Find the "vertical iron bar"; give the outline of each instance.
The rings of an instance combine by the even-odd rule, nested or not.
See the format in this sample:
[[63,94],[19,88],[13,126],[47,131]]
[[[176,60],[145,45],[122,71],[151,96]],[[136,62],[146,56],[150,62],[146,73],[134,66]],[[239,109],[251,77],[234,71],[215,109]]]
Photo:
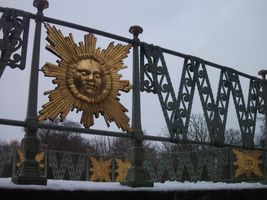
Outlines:
[[[138,53],[139,48],[137,44],[134,44],[133,47],[133,84],[132,103],[132,127],[134,130],[134,132],[139,132],[142,130],[141,125],[141,117],[140,98],[140,93],[139,74],[139,51]],[[139,41],[138,36],[134,35],[134,40]],[[140,31],[141,33],[141,28]]]
[[138,35],[144,31],[140,26],[130,26],[129,32],[133,34],[133,42],[134,40],[133,49],[133,76],[132,111],[132,116],[133,144],[130,150],[130,158],[131,166],[126,177],[125,181],[120,184],[131,187],[153,187],[153,183],[148,180],[147,174],[143,166],[144,157],[145,152],[143,146],[143,134],[141,124],[141,115],[140,100],[139,65],[139,45],[140,41]]
[[42,24],[43,18],[43,9],[48,8],[48,2],[45,0],[34,0],[33,5],[38,9],[35,28],[34,41],[32,59],[30,79],[29,85],[28,100],[27,112],[26,117],[26,126],[24,130],[25,132],[24,138],[22,139],[22,143],[23,151],[25,159],[22,163],[20,173],[16,176],[12,176],[12,181],[17,184],[26,184],[47,185],[47,178],[41,175],[40,169],[35,157],[39,150],[39,141],[37,137],[38,123],[37,117],[38,89],[38,80],[40,53],[41,31]]
[[262,96],[264,104],[263,110],[264,116],[264,128],[261,138],[261,145],[266,148],[267,146],[267,79],[266,81],[267,70],[260,70],[258,73],[258,75],[262,76],[262,80],[261,85],[262,83],[263,94]]
[[115,169],[115,157],[113,157],[112,160],[112,170],[110,171],[112,171],[111,175],[112,175],[111,181],[114,182],[115,182],[115,172],[116,174]]
[[263,83],[262,82],[263,89],[263,93],[264,109],[264,131],[262,137],[262,143],[265,148],[267,148],[267,82],[265,79]]
[[[264,116],[265,114],[264,123],[264,129],[262,135],[262,139],[261,143],[263,146],[263,148],[267,148],[267,82],[264,74],[264,80],[262,84],[263,88],[263,92],[264,108]],[[267,156],[266,152],[263,152],[263,161],[264,171],[263,169],[264,175],[264,181],[263,179],[262,183],[267,184]]]
[[[258,75],[262,76],[262,80],[263,79],[261,84],[262,84],[263,93],[264,109],[263,107],[264,117],[264,128],[263,132],[261,136],[261,141],[260,141],[263,148],[267,148],[267,79],[266,81],[267,70],[260,70],[258,73]],[[262,153],[264,154],[263,157],[264,176],[264,180],[262,182],[265,184],[267,184],[267,155],[265,151]]]

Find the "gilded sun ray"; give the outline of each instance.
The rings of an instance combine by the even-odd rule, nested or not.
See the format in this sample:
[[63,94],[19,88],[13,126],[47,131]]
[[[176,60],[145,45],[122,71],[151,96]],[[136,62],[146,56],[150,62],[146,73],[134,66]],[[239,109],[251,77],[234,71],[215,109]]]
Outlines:
[[43,109],[39,113],[38,120],[43,121],[48,119],[54,121],[58,116],[63,121],[71,110],[77,109],[77,112],[82,111],[80,123],[84,125],[87,129],[94,124],[94,117],[98,118],[99,114],[103,115],[107,125],[111,122],[115,122],[118,127],[124,131],[131,132],[129,124],[130,119],[125,113],[129,111],[121,104],[119,99],[120,91],[129,92],[131,88],[129,81],[125,80],[121,80],[122,75],[118,72],[126,67],[123,64],[123,59],[127,57],[131,46],[130,44],[126,45],[110,43],[106,49],[95,48],[97,39],[94,35],[90,33],[84,36],[84,42],[75,43],[72,34],[65,37],[60,31],[46,23],[45,25],[48,35],[46,39],[50,43],[46,48],[52,53],[58,57],[57,65],[47,62],[42,69],[46,77],[55,77],[52,83],[58,86],[54,89],[43,93],[48,96],[49,102],[43,105]]
[[233,150],[234,153],[237,159],[234,163],[234,164],[237,168],[234,174],[235,178],[245,175],[247,177],[251,177],[253,172],[254,174],[254,175],[259,177],[263,177],[263,174],[261,169],[260,166],[263,162],[260,158],[262,156],[262,152],[258,151],[254,151],[248,152],[250,151],[245,151]]

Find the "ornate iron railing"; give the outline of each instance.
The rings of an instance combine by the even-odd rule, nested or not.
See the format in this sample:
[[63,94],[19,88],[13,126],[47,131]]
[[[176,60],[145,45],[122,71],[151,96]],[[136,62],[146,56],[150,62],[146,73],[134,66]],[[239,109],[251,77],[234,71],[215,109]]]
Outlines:
[[[28,40],[29,25],[30,19],[26,12],[6,8],[3,13],[0,20],[0,29],[3,34],[3,38],[1,38],[0,47],[1,52],[0,67],[0,78],[6,66],[10,66],[12,68],[16,67],[22,70],[25,68],[26,56]],[[21,51],[17,53],[17,51]]]
[[[48,7],[47,0],[35,0],[34,5],[38,10],[37,14],[33,14],[19,10],[0,7],[2,14],[0,21],[0,30],[3,36],[0,40],[1,55],[0,60],[0,77],[6,66],[25,68],[29,23],[31,19],[36,21],[29,92],[28,107],[25,121],[21,121],[9,119],[0,119],[0,124],[25,127],[25,136],[22,143],[25,160],[22,164],[22,170],[18,175],[13,177],[14,182],[20,184],[46,184],[46,177],[41,175],[36,163],[35,159],[39,149],[36,134],[39,128],[45,129],[66,131],[89,134],[129,138],[133,140],[133,147],[130,160],[133,166],[130,171],[125,184],[132,187],[149,186],[154,185],[145,178],[146,173],[143,169],[143,158],[144,151],[142,145],[143,140],[163,141],[177,144],[186,143],[230,147],[236,147],[253,150],[267,150],[261,147],[255,147],[254,141],[257,113],[266,114],[267,90],[266,80],[250,76],[232,69],[209,62],[195,57],[141,42],[137,36],[142,32],[142,27],[134,26],[129,30],[133,35],[133,39],[123,37],[102,31],[52,18],[44,17],[42,10]],[[133,48],[133,80],[132,123],[133,134],[127,134],[119,132],[70,127],[40,123],[37,118],[38,75],[39,71],[40,45],[41,31],[43,21],[69,28],[92,33],[131,44]],[[144,135],[141,129],[140,94],[140,89],[147,92],[157,93],[169,132],[169,137],[165,137],[150,135]],[[207,124],[210,141],[196,141],[188,138],[188,127],[196,88],[198,91],[205,119]],[[230,98],[232,96],[242,137],[242,146],[225,143],[225,132]],[[183,59],[182,72],[178,94],[175,93],[164,57],[166,53]],[[220,70],[218,90],[215,98],[207,71],[207,66]],[[64,166],[57,176],[61,176],[64,170],[70,170],[70,176],[78,178],[79,174],[74,173],[69,157],[65,157]],[[240,81],[240,76],[249,79],[248,100],[246,105],[243,91]],[[167,166],[172,177],[182,177],[179,165],[175,173]],[[159,167],[157,173],[152,173],[152,167],[149,171],[152,177],[160,177],[164,170]],[[50,158],[54,169],[59,167],[52,152]],[[189,154],[183,157],[181,153],[182,159],[178,162],[187,163]],[[188,173],[196,180],[195,176],[188,165]],[[79,168],[84,164],[81,157]],[[149,164],[144,164],[148,168]],[[202,165],[196,166],[202,168]]]
[[[141,47],[141,90],[148,92],[152,92],[158,95],[158,96],[169,132],[171,138],[184,141],[188,141],[188,127],[192,110],[193,101],[196,94],[195,90],[197,89],[199,94],[201,103],[209,134],[211,144],[222,146],[225,145],[224,135],[225,133],[230,97],[231,93],[234,104],[242,138],[243,147],[254,148],[254,141],[255,129],[257,117],[257,113],[264,114],[264,101],[263,90],[264,80],[241,73],[233,69],[217,65],[198,58],[187,55],[175,55],[183,59],[182,74],[180,80],[179,90],[177,96],[174,90],[164,56],[165,51],[160,47],[143,43]],[[220,72],[218,88],[216,98],[212,91],[212,89],[207,71],[207,66],[218,68]],[[239,77],[243,77],[249,80],[248,97],[247,106],[245,103],[244,96]]]
[[[173,153],[159,153],[155,155],[147,154],[143,165],[148,174],[149,180],[154,182],[177,181],[181,182],[186,181],[207,181],[222,182],[263,181],[267,174],[266,167],[267,161],[266,153],[258,151],[242,151],[237,149],[227,148],[214,148],[212,149],[197,151],[189,151]],[[45,149],[40,151],[36,159],[43,173],[50,179],[73,180],[105,182],[118,182],[123,181],[131,164],[126,156],[97,156],[90,153],[78,153],[49,150]],[[0,156],[0,177],[9,177],[14,173],[19,173],[19,167],[24,160],[21,149],[13,147],[1,147]],[[240,168],[240,164],[246,160],[242,158],[254,154],[255,160],[248,163],[247,168]],[[12,166],[13,172],[12,171],[10,166]]]

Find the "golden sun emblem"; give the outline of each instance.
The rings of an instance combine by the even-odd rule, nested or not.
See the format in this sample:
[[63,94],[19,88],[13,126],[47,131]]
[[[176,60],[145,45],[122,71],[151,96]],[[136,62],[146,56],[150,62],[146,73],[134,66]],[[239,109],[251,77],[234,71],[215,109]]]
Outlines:
[[259,165],[263,163],[263,161],[258,157],[262,156],[262,153],[259,151],[250,151],[252,152],[245,151],[233,150],[234,153],[237,159],[234,163],[234,164],[237,168],[235,171],[235,175],[234,173],[235,178],[239,177],[243,175],[246,175],[246,177],[250,177],[253,172],[256,176],[261,177],[263,176],[263,174],[261,170]]
[[126,58],[132,45],[126,45],[118,44],[115,46],[113,42],[108,45],[107,49],[102,50],[96,47],[96,37],[90,33],[84,36],[84,41],[77,45],[74,40],[72,34],[66,37],[58,30],[53,26],[52,28],[49,24],[45,24],[48,33],[47,40],[50,44],[46,48],[61,59],[57,61],[58,65],[50,63],[46,63],[42,69],[45,75],[49,77],[55,77],[53,83],[58,85],[55,89],[44,93],[49,98],[49,102],[43,105],[43,109],[39,113],[38,120],[43,121],[49,119],[53,121],[59,116],[63,122],[68,113],[76,108],[77,112],[82,111],[80,123],[87,128],[94,124],[94,115],[97,119],[101,113],[109,127],[109,122],[115,121],[116,125],[124,131],[131,132],[129,125],[129,117],[124,113],[129,111],[119,102],[120,91],[129,92],[131,88],[129,81],[125,80],[121,80],[122,75],[117,72],[125,67],[123,64],[123,59]]

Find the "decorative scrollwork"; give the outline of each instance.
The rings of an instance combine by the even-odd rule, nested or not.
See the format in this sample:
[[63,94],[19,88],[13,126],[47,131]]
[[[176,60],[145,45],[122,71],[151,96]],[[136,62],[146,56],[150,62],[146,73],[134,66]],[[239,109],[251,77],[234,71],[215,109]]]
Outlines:
[[26,12],[19,11],[12,9],[7,8],[1,17],[0,22],[0,30],[3,36],[0,39],[0,48],[1,52],[0,63],[0,78],[6,66],[10,66],[12,68],[18,68],[22,70],[25,68],[26,59],[27,45],[29,26],[29,18]]
[[[209,132],[210,140],[212,143],[219,144],[223,144],[224,142],[224,133],[225,127],[222,122],[221,118],[219,114],[219,108],[221,112],[222,115],[223,113],[221,108],[226,106],[224,106],[226,99],[224,100],[220,98],[223,97],[228,97],[230,96],[225,93],[225,84],[222,84],[227,80],[224,80],[223,72],[221,72],[221,74],[219,82],[219,87],[217,99],[216,103],[215,104],[214,96],[212,92],[211,86],[208,75],[207,71],[206,66],[203,62],[199,61],[201,62],[197,71],[197,81],[196,81],[204,113],[204,114]],[[219,103],[221,104],[219,107]]]
[[242,135],[242,142],[244,147],[253,147],[254,145],[254,137],[256,121],[257,113],[257,108],[259,103],[259,99],[257,95],[259,90],[259,86],[257,83],[257,79],[250,79],[249,91],[248,98],[247,107],[245,106],[245,102],[238,74],[232,70],[228,70],[228,76],[231,83],[230,85],[234,102],[237,116],[241,133]]
[[[143,43],[141,50],[141,77],[141,90],[149,92],[157,93],[160,100],[162,106],[162,110],[171,136],[173,136],[173,132],[171,118],[172,113],[175,106],[174,104],[175,100],[175,95],[168,72],[167,68],[161,48],[159,47]],[[146,57],[147,62],[145,65],[144,61]]]
[[256,95],[258,98],[258,103],[257,107],[258,111],[260,114],[264,114],[267,113],[267,112],[264,108],[264,100],[263,95],[264,97],[263,87],[264,83],[261,81],[257,81],[256,85],[257,91],[257,95]]
[[257,111],[264,114],[263,86],[263,82],[256,78],[249,78],[250,84],[247,104],[246,106],[239,78],[239,73],[229,68],[221,68],[216,100],[214,97],[208,74],[206,67],[207,63],[199,58],[191,56],[186,57],[184,61],[178,94],[176,98],[165,60],[163,54],[162,49],[159,47],[143,43],[141,49],[141,87],[143,91],[157,93],[171,138],[187,140],[187,135],[193,100],[195,93],[195,87],[197,87],[209,133],[210,142],[216,145],[223,145],[225,141],[224,137],[230,98],[230,92],[232,94],[243,142],[243,147],[253,147],[254,143],[253,141],[255,130]]
[[174,131],[175,129],[176,136],[182,136],[183,139],[187,139],[187,132],[190,119],[191,110],[192,108],[193,98],[195,87],[195,69],[197,69],[199,64],[195,59],[185,59],[184,62],[182,74],[180,82],[180,85],[178,94],[176,106],[177,106],[172,116],[173,126]]

